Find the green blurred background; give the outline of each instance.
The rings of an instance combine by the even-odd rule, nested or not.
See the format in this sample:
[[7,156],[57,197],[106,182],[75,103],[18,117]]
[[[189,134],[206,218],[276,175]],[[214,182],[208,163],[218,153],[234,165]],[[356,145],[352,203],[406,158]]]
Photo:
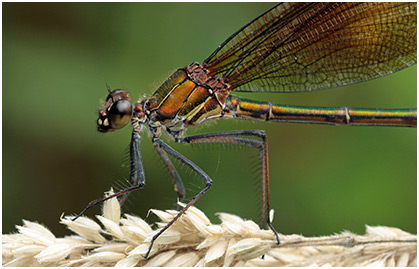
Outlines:
[[[104,135],[96,132],[96,110],[106,95],[105,79],[112,88],[128,89],[135,100],[145,94],[149,96],[175,69],[196,61],[201,62],[234,31],[274,4],[270,3],[102,3],[98,4],[84,3],[3,3],[3,234],[15,231],[14,225],[22,223],[22,219],[36,220],[50,228],[57,235],[70,234],[58,223],[61,213],[76,214],[90,201],[100,197],[112,186],[120,186],[128,175],[126,167],[130,128]],[[323,235],[348,230],[363,234],[365,224],[395,226],[416,234],[417,212],[417,145],[415,128],[326,126],[240,121],[220,121],[188,130],[189,135],[228,130],[266,129],[269,141],[272,207],[275,211],[274,225],[278,231],[286,234]],[[213,188],[196,204],[215,222],[215,212],[230,212],[259,222],[257,150],[226,146],[215,147],[207,146],[190,147],[168,143],[203,168],[214,180]],[[282,94],[240,94],[249,98],[298,105],[399,108],[416,106],[416,65],[390,76],[351,86],[308,93]],[[146,176],[146,188],[132,194],[122,211],[144,217],[149,208],[170,209],[176,200],[171,179],[153,148],[148,136],[144,134],[141,146]],[[188,199],[193,197],[203,186],[199,178],[177,163],[186,187]],[[101,211],[98,206],[86,213],[90,218]]]

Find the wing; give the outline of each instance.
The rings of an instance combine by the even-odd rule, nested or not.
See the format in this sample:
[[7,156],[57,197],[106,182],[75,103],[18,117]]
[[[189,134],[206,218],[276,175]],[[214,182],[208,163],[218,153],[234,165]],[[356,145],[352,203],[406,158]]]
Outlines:
[[417,32],[416,3],[395,2],[391,3],[323,3],[282,3],[258,17],[232,35],[209,57],[203,62],[211,74],[226,77],[233,91],[252,92],[286,92],[309,91],[345,85],[380,77],[400,70],[416,63]]

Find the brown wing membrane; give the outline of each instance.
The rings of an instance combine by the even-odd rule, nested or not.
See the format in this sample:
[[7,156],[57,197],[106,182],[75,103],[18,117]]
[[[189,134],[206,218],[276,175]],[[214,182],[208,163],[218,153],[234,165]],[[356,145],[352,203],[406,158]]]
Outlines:
[[211,74],[226,77],[234,91],[253,92],[286,92],[309,91],[339,86],[363,81],[387,75],[416,63],[417,32],[416,3],[370,3],[287,3],[279,4],[238,31],[231,37],[204,62]]

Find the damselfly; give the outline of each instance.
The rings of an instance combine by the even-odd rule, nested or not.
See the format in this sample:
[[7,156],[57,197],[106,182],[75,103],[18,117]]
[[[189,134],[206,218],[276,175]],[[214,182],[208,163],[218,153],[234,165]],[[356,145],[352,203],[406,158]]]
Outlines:
[[295,92],[310,91],[346,85],[384,76],[412,65],[416,63],[417,24],[416,19],[416,3],[287,3],[279,4],[248,23],[231,36],[200,64],[195,62],[174,72],[157,90],[152,96],[132,104],[129,93],[120,89],[110,91],[102,108],[98,112],[98,131],[105,133],[122,128],[131,121],[132,133],[130,148],[130,180],[131,186],[108,197],[91,202],[75,219],[91,207],[113,197],[122,195],[121,204],[131,191],[141,188],[146,183],[140,151],[140,134],[145,123],[151,134],[152,143],[173,177],[180,201],[185,195],[184,186],[168,155],[180,161],[202,178],[206,186],[179,212],[177,216],[155,235],[145,256],[148,256],[155,240],[212,186],[212,179],[199,167],[160,139],[162,132],[166,132],[178,143],[188,144],[197,143],[230,143],[254,147],[260,150],[260,181],[262,188],[262,227],[266,223],[274,233],[279,244],[279,237],[272,224],[268,213],[270,209],[268,146],[266,134],[261,130],[230,131],[192,136],[185,136],[186,128],[212,120],[237,118],[268,121],[315,123],[342,125],[393,126],[416,126],[417,118],[416,109],[366,109],[342,107],[316,107],[281,105],[251,100],[235,96],[229,92]]

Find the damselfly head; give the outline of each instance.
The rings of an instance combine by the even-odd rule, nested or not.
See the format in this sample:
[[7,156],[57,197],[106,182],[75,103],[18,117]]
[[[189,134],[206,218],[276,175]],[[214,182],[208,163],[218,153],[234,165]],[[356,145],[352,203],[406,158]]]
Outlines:
[[121,128],[127,125],[130,121],[132,116],[133,110],[131,99],[129,93],[124,90],[118,89],[110,91],[104,103],[103,108],[98,110],[98,117],[97,121],[98,131],[104,133],[116,130]]

